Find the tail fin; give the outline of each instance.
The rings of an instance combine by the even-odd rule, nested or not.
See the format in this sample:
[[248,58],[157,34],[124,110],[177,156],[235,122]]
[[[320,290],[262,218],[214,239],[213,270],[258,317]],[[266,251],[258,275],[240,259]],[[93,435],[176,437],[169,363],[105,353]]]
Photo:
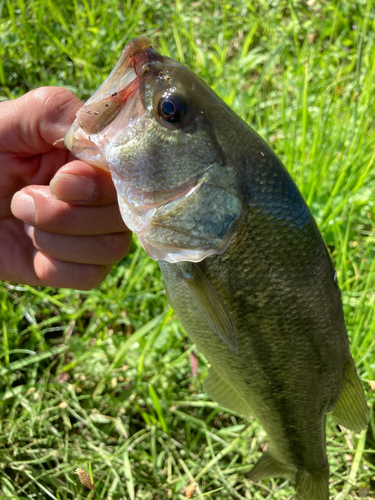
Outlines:
[[329,470],[328,466],[314,473],[310,473],[305,470],[298,470],[294,467],[278,461],[272,457],[272,452],[268,449],[254,466],[249,475],[249,479],[253,481],[257,481],[271,477],[282,477],[296,483],[296,490],[301,500],[329,500],[329,490],[328,486],[329,476]]
[[328,486],[329,482],[329,471],[328,467],[311,474],[307,471],[303,470],[298,471],[296,478],[296,490],[298,495],[300,496],[301,500],[329,500],[329,490]]

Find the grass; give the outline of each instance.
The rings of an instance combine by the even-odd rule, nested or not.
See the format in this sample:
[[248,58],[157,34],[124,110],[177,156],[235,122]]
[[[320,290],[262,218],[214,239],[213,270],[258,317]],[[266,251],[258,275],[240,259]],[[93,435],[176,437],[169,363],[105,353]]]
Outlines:
[[[40,85],[67,86],[83,100],[90,96],[112,68],[126,42],[140,33],[152,37],[158,50],[181,61],[202,77],[242,117],[267,140],[291,172],[314,213],[337,269],[352,352],[371,406],[374,402],[375,366],[375,149],[375,42],[375,11],[372,1],[294,1],[290,0],[249,2],[205,1],[190,2],[77,0],[61,4],[50,1],[0,0],[0,100],[15,98]],[[45,289],[2,283],[0,297],[0,499],[184,499],[187,486],[196,480],[196,499],[294,499],[294,490],[286,481],[272,480],[253,485],[246,476],[268,439],[257,421],[241,418],[217,406],[203,394],[201,382],[207,372],[205,359],[193,347],[167,303],[160,272],[135,241],[128,256],[115,266],[103,285],[89,292]],[[330,491],[335,500],[375,497],[375,422],[373,414],[368,431],[358,435],[338,429],[328,422],[327,448],[331,468]],[[74,472],[78,467],[92,475],[96,490],[87,489]],[[198,362],[197,376],[192,372],[191,361]]]

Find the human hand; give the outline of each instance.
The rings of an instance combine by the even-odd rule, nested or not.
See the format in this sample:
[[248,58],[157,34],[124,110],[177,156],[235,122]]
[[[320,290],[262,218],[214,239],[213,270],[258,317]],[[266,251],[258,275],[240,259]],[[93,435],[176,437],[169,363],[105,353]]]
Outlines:
[[30,92],[18,99],[0,103],[0,279],[25,284],[58,287],[65,287],[87,290],[99,284],[109,272],[113,263],[127,254],[131,240],[131,234],[124,224],[119,211],[115,189],[108,173],[76,159],[64,147],[54,147],[53,143],[64,136],[75,117],[76,112],[82,104],[75,96],[65,89],[53,87],[44,87]]

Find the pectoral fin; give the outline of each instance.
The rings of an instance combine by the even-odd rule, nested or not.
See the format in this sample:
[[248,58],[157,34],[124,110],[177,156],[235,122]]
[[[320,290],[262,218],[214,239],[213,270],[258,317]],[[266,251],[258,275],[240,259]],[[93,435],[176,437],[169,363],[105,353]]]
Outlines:
[[233,411],[241,415],[248,417],[252,415],[251,409],[247,403],[237,392],[234,386],[230,383],[213,367],[211,367],[208,376],[204,379],[203,386],[205,392],[215,401],[220,405]]
[[238,345],[232,320],[228,311],[224,303],[219,294],[210,281],[197,265],[189,262],[184,262],[179,265],[191,293],[195,305],[202,315],[209,326],[228,347],[232,351],[238,355]]
[[338,401],[332,413],[332,416],[337,423],[348,429],[358,432],[367,427],[369,419],[369,411],[362,386],[359,379],[352,358],[345,365],[343,378]]

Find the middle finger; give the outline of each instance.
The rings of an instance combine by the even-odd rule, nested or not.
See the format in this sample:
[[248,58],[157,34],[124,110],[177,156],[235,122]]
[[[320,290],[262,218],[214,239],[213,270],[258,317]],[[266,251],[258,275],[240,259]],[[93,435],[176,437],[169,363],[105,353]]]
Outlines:
[[71,235],[95,235],[116,233],[128,230],[123,221],[117,203],[99,206],[86,206],[74,205],[55,199],[52,195],[49,186],[28,186],[15,194],[12,200],[11,208],[14,216],[35,227],[41,230],[49,233]]

